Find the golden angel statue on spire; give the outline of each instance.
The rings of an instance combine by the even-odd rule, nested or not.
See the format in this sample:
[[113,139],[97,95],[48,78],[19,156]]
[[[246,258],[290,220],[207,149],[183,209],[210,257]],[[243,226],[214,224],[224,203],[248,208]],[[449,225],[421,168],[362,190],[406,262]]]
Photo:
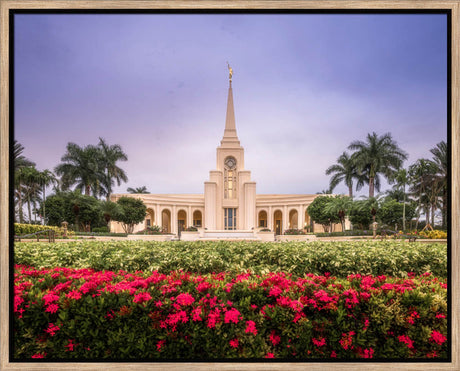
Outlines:
[[233,70],[230,66],[227,60],[227,63],[229,71],[229,78],[230,82],[232,80]]

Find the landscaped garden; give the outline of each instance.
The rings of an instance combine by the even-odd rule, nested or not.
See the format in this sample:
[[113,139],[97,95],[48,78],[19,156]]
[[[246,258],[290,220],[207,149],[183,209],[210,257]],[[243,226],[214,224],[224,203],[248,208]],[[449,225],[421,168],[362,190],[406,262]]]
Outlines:
[[447,248],[445,244],[390,241],[257,243],[247,242],[162,242],[122,241],[116,242],[72,241],[65,243],[20,242],[15,245],[14,356],[20,359],[34,358],[57,359],[232,359],[236,358],[317,359],[348,359],[363,358],[384,359],[407,358],[416,359],[445,358],[447,353]]

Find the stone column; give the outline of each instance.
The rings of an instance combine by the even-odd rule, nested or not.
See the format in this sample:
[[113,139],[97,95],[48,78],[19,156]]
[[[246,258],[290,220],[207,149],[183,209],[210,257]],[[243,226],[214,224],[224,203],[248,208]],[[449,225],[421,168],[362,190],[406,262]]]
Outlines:
[[172,206],[171,219],[171,227],[172,231],[170,231],[174,234],[177,234],[178,232],[177,214],[177,209],[176,205],[174,205]]
[[186,227],[188,227],[192,226],[193,222],[193,219],[192,208],[190,204],[188,207],[187,218],[186,224],[187,223]]
[[288,207],[286,204],[283,209],[283,227],[282,234],[284,234],[284,231],[289,228],[289,220]]
[[273,209],[272,211],[272,206],[269,206],[268,210],[267,221],[267,228],[268,228],[272,231],[274,231],[273,218],[273,213],[272,215]]
[[298,229],[301,229],[301,231],[304,227],[304,214],[302,205],[300,204],[298,207]]

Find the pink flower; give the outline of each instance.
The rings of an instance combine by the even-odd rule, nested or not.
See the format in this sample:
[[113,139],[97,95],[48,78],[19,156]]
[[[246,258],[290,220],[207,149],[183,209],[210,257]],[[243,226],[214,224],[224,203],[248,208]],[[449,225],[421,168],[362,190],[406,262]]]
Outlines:
[[236,338],[229,341],[230,346],[234,348],[238,348],[239,344],[239,340]]
[[312,338],[312,342],[318,347],[324,346],[326,344],[326,340],[325,338],[321,338],[317,339],[316,338]]
[[273,345],[275,346],[280,343],[281,339],[280,336],[276,335],[275,330],[273,330],[272,329],[271,334],[269,338]]
[[252,333],[253,335],[257,335],[257,330],[255,324],[255,322],[251,320],[247,321],[246,322],[246,326],[245,333]]
[[201,293],[206,291],[213,286],[210,283],[206,282],[201,282],[201,284],[200,282],[196,288],[196,290],[200,292]]
[[40,359],[44,358],[47,354],[48,353],[37,353],[31,356],[33,357],[30,358],[36,359]]
[[46,308],[45,312],[54,313],[55,313],[59,310],[59,306],[56,304],[51,304]]
[[192,320],[195,321],[202,321],[202,318],[200,317],[201,313],[201,307],[198,307],[192,310]]
[[156,345],[157,347],[157,351],[161,351],[161,350],[164,345],[166,341],[165,340],[160,340]]
[[49,293],[43,296],[44,304],[45,306],[49,304],[59,300],[60,297],[54,293],[52,292]]
[[447,337],[435,330],[433,330],[431,334],[431,336],[429,340],[436,343],[436,344],[441,345],[447,340]]
[[157,307],[161,307],[163,305],[161,301],[157,301],[156,303],[155,301],[155,306]]
[[74,290],[72,291],[71,291],[67,294],[66,295],[67,298],[73,299],[77,300],[81,298],[81,295],[79,291],[75,290]]
[[73,351],[76,345],[76,344],[73,343],[74,340],[73,339],[69,339],[68,342],[68,344],[64,347],[69,348],[65,351]]
[[363,358],[373,358],[373,356],[374,350],[371,348],[367,349],[364,349],[363,356]]
[[52,323],[49,323],[49,325],[47,329],[44,331],[46,332],[52,336],[53,336],[57,333],[56,332],[60,330],[60,328]]
[[280,294],[284,291],[279,288],[280,287],[275,286],[270,289],[268,297],[269,296],[275,296],[275,297],[280,295]]
[[150,294],[146,292],[141,292],[143,293],[136,294],[134,297],[133,302],[141,304],[141,303],[146,302],[152,299],[152,298]]
[[235,308],[233,308],[225,312],[224,318],[224,322],[227,323],[233,322],[234,324],[238,323],[239,319],[240,312]]
[[405,343],[409,349],[413,349],[414,348],[413,343],[409,336],[405,335],[399,335],[398,338],[399,342]]
[[267,355],[263,358],[275,358],[273,353],[269,353],[271,352],[267,353]]
[[446,318],[446,315],[442,313],[437,313],[435,318]]
[[177,296],[176,301],[179,305],[188,305],[192,304],[195,300],[191,294],[187,293],[182,293]]
[[332,358],[336,358],[337,356],[336,352],[334,351],[332,351],[330,357]]

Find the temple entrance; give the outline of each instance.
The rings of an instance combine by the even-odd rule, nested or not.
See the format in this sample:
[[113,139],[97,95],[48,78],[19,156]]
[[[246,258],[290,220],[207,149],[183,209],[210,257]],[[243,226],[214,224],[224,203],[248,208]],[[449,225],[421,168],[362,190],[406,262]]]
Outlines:
[[145,229],[154,225],[154,211],[150,208],[146,210],[147,216],[146,214],[145,225]]
[[193,213],[193,226],[196,227],[202,227],[202,215],[201,211],[197,210],[196,209]]
[[294,209],[290,211],[289,216],[289,228],[292,229],[298,229],[298,215],[297,210]]
[[178,213],[177,217],[178,219],[178,236],[180,237],[182,231],[185,230],[186,226],[186,213],[184,210],[180,210]]
[[282,213],[280,210],[276,210],[274,214],[274,230],[276,235],[281,235],[283,231],[282,228]]
[[261,228],[267,228],[267,212],[263,210],[259,212],[258,217],[258,226]]
[[236,217],[236,208],[224,208],[224,229],[227,230],[236,230],[236,226],[237,222]]
[[165,233],[171,233],[171,214],[169,210],[168,209],[164,209],[162,212],[162,228]]

